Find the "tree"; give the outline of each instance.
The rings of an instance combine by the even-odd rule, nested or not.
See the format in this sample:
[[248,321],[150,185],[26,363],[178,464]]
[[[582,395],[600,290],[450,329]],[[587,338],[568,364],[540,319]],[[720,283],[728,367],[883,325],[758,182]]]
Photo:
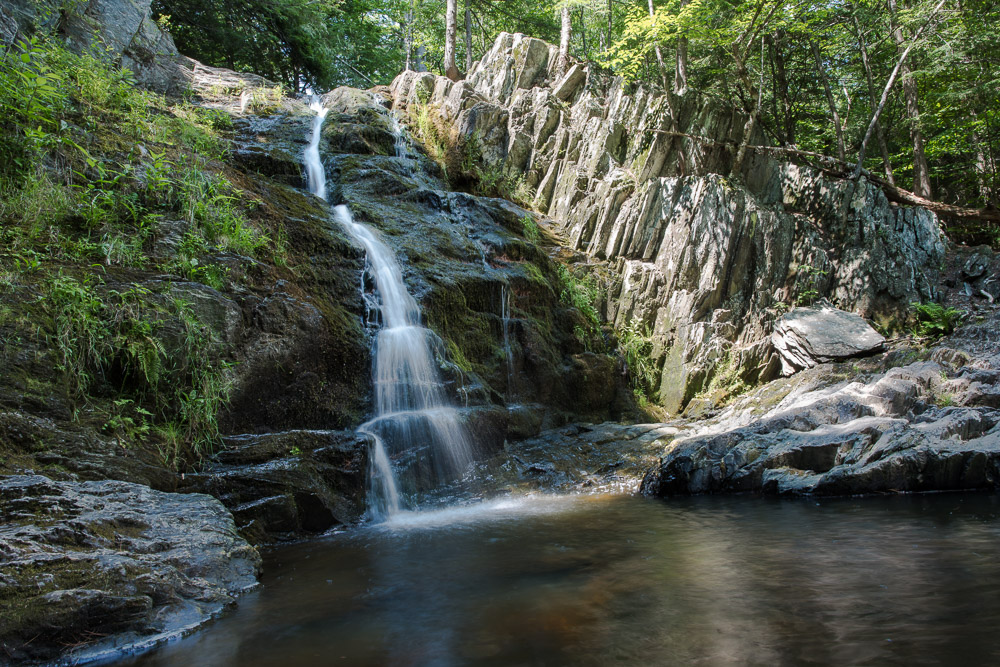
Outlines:
[[[905,98],[905,105],[913,147],[913,191],[916,195],[927,198],[931,198],[931,190],[929,172],[924,146],[924,138],[921,128],[918,95],[916,82],[904,56],[901,60],[901,83]],[[899,13],[896,0],[888,0],[891,16],[893,38],[901,51],[905,50],[908,40],[904,36],[902,27],[899,22]]]
[[[676,54],[675,87],[675,91],[679,94],[684,94],[688,86],[688,38],[683,33],[678,39]],[[681,0],[680,4],[681,12],[688,5],[689,0]],[[650,5],[652,5],[652,0],[650,0]]]
[[569,63],[569,49],[572,31],[572,22],[571,9],[569,3],[564,3],[561,8],[561,27],[559,51],[559,61],[558,66],[559,72],[563,73],[568,69]]
[[444,66],[446,76],[453,81],[457,81],[462,77],[456,65],[455,53],[456,47],[457,19],[457,0],[447,0],[446,19],[445,45],[444,50]]
[[472,27],[472,13],[469,4],[469,0],[465,1],[465,31],[466,71],[467,73],[471,71],[473,66]]

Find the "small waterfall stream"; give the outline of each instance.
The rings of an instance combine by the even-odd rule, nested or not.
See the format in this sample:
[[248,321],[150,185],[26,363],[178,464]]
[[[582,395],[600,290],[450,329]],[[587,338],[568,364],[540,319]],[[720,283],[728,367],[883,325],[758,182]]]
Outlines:
[[501,283],[501,319],[502,325],[503,343],[505,355],[507,379],[506,387],[508,400],[516,398],[516,391],[514,385],[514,374],[513,357],[509,334],[510,322],[510,307],[511,293],[509,288],[506,283]]
[[[374,417],[357,429],[372,439],[369,511],[374,519],[383,520],[401,511],[406,503],[400,487],[410,494],[432,487],[461,475],[473,461],[473,453],[468,434],[448,400],[437,367],[432,346],[437,341],[433,333],[422,325],[420,307],[407,290],[395,253],[380,240],[374,229],[355,221],[347,206],[339,205],[333,208],[334,220],[366,251],[367,265],[362,277],[362,291],[377,314],[380,327],[375,340],[373,378],[375,398]],[[305,156],[310,192],[326,200],[325,172],[319,156],[319,140],[327,110],[317,100],[310,106],[317,112]],[[395,472],[392,456],[407,460],[407,470],[402,482]],[[371,276],[374,295],[367,297],[366,276]],[[406,144],[397,140],[397,147]]]

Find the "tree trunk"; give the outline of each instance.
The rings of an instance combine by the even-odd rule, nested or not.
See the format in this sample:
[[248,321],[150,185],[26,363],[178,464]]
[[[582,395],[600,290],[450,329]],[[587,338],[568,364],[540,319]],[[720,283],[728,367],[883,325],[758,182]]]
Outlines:
[[559,51],[558,70],[560,74],[565,73],[569,66],[569,49],[572,31],[572,24],[571,11],[569,5],[564,5],[561,10],[561,27]]
[[444,66],[446,76],[453,81],[457,81],[462,77],[456,65],[457,8],[457,0],[447,0],[446,15],[446,28],[444,58]]
[[613,23],[613,7],[612,0],[608,0],[608,27],[607,34],[606,49],[610,49],[612,43]]
[[735,176],[739,176],[746,158],[749,143],[756,128],[760,114],[763,100],[764,78],[764,58],[765,50],[764,41],[762,38],[761,45],[761,59],[760,80],[758,86],[756,103],[744,128],[744,136],[735,159],[732,172]]
[[[676,53],[675,89],[678,94],[683,95],[687,89],[687,83],[688,77],[687,73],[688,61],[688,38],[682,35],[678,41]],[[680,6],[681,10],[688,4],[689,0],[681,0]]]
[[465,38],[466,60],[466,73],[471,72],[473,65],[472,31],[472,16],[471,9],[469,5],[469,0],[466,0],[465,7]]
[[405,70],[412,70],[413,43],[413,26],[415,18],[415,11],[414,9],[416,0],[412,0],[410,8],[405,14],[406,25],[405,28],[405,49],[406,55]]
[[785,142],[792,146],[795,142],[795,124],[792,104],[790,99],[788,82],[786,73],[783,49],[784,43],[784,31],[778,29],[770,38],[772,58],[775,73],[776,95],[780,99],[782,110]]
[[[925,153],[924,140],[920,126],[918,95],[916,83],[909,68],[904,62],[901,71],[901,83],[904,94],[905,104],[913,147],[913,163],[914,167],[913,192],[918,196],[931,199],[931,190],[929,176],[929,169]],[[889,0],[889,5],[892,16],[892,36],[900,50],[906,45],[907,41],[904,37],[902,29],[895,18],[898,16],[896,0]]]
[[[860,147],[858,160],[853,173],[853,179],[857,179],[861,173],[868,143],[871,137],[887,102],[889,93],[905,63],[907,57],[925,29],[934,19],[947,0],[940,0],[930,14],[927,20],[914,35],[900,57],[883,91],[881,98],[872,118]],[[894,4],[894,0],[889,1]]]
[[[856,16],[852,16],[854,25],[857,35],[860,53],[861,57],[871,104],[873,111],[877,104],[876,92],[866,46],[862,30]],[[895,185],[891,164],[891,160],[885,136],[880,124],[876,120],[875,132],[881,155],[887,180],[890,185]]]
[[[664,90],[668,90],[669,86],[667,72],[658,37],[655,41],[655,51],[660,79]],[[653,0],[648,0],[648,10],[652,25],[655,29],[656,22],[654,5]]]
[[822,57],[816,42],[810,39],[810,46],[815,62],[816,68],[824,90],[832,116],[834,125],[837,143],[838,157],[842,160],[846,160],[846,153],[842,128],[838,110],[832,92],[830,85],[823,66]]
[[589,61],[590,57],[587,45],[587,40],[585,19],[584,8],[580,6],[579,12],[580,33],[584,59]]

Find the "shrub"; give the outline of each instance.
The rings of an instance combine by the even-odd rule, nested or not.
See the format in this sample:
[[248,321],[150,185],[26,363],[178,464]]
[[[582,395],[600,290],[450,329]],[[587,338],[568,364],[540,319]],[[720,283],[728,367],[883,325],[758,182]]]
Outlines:
[[932,302],[922,304],[914,302],[912,304],[916,321],[914,332],[917,335],[934,339],[940,338],[953,332],[965,316],[964,312],[952,307],[946,308],[940,304]]
[[629,375],[629,380],[633,390],[640,401],[655,399],[657,392],[657,368],[651,357],[653,346],[653,340],[652,333],[648,325],[644,325],[640,318],[634,318],[616,331],[620,351],[624,358]]

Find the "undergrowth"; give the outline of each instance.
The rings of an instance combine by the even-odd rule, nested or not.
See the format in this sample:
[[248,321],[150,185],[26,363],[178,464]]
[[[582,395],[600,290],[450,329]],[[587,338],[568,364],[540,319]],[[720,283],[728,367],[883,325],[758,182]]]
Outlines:
[[930,302],[925,304],[915,303],[910,304],[914,309],[914,315],[916,322],[914,329],[915,335],[933,339],[938,339],[953,332],[962,321],[965,315],[963,311],[950,307],[946,308],[941,304]]
[[[139,89],[131,72],[107,64],[99,54],[73,54],[53,37],[39,34],[0,51],[0,292],[5,302],[0,311],[0,325],[36,339],[52,358],[53,367],[77,414],[94,415],[102,431],[127,446],[156,445],[165,464],[180,465],[208,454],[218,439],[217,415],[228,399],[232,378],[223,343],[172,286],[173,281],[196,281],[220,290],[233,282],[223,256],[285,263],[285,234],[266,231],[253,221],[258,203],[223,174],[232,120],[229,115]],[[158,271],[155,289],[135,282],[135,270]],[[275,93],[263,92],[247,102],[258,107],[276,104]],[[169,231],[177,240],[165,251],[156,247]],[[30,307],[37,319],[24,315]]]
[[183,459],[198,459],[212,452],[219,435],[216,415],[227,400],[231,384],[229,366],[222,358],[222,345],[184,299],[171,296],[167,285],[161,295],[135,283],[124,289],[109,289],[91,274],[78,278],[60,273],[50,279],[39,302],[48,324],[41,333],[56,357],[56,366],[72,398],[81,403],[93,402],[91,397],[110,394],[103,431],[130,444],[149,436],[151,432],[163,432],[161,452],[165,464],[177,464]]
[[624,358],[628,372],[628,380],[640,406],[644,407],[650,402],[656,402],[658,393],[657,385],[658,375],[656,365],[652,358],[653,342],[652,330],[638,318],[634,318],[616,330],[619,350]]

